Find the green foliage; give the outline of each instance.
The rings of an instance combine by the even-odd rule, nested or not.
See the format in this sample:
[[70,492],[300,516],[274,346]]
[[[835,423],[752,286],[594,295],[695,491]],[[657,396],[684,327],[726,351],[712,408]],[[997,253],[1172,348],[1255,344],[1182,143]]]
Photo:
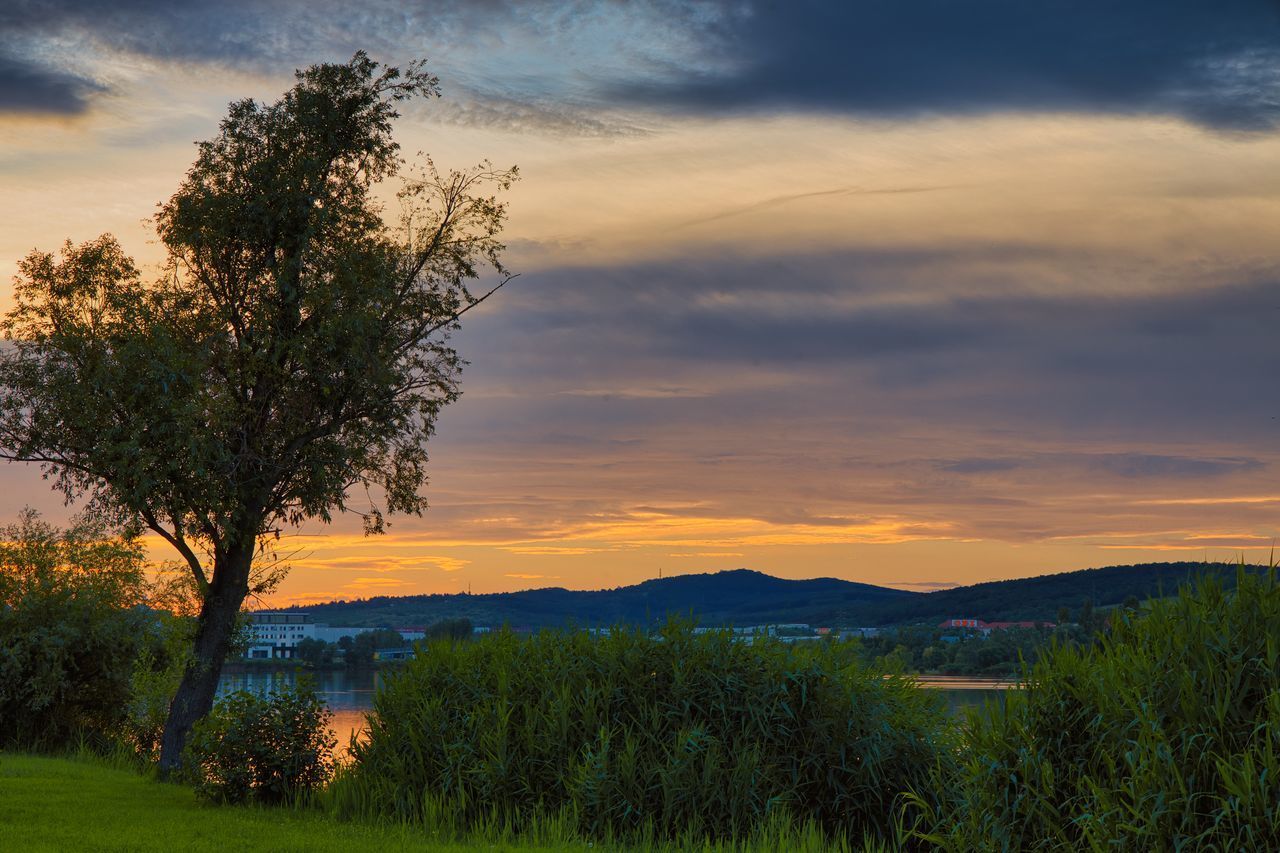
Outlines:
[[1280,849],[1280,588],[1273,578],[1241,569],[1233,594],[1211,579],[1172,598],[1151,602],[1145,613],[1116,612],[1110,632],[1092,647],[1055,646],[1027,672],[1027,690],[1009,694],[1005,705],[992,707],[986,719],[971,719],[964,767],[955,785],[955,799],[937,821],[934,838],[950,850],[1122,849],[1249,850]]
[[936,628],[916,627],[883,630],[878,636],[859,639],[859,646],[864,661],[875,668],[896,672],[983,676],[997,678],[1012,678],[1020,673],[1025,662],[1034,662],[1045,647],[1052,642],[1082,644],[1092,642],[1092,635],[1079,626],[1061,626],[1055,629],[1020,627],[996,630],[984,635],[976,632],[944,631]]
[[474,634],[473,624],[469,619],[463,618],[442,620],[430,626],[426,631],[426,637],[427,641],[442,639],[465,640],[471,638]]
[[[78,245],[66,241],[60,256],[37,250],[18,263],[13,306],[0,323],[7,341],[0,353],[0,458],[36,463],[70,503],[78,499],[126,524],[154,531],[182,556],[201,599],[192,659],[171,705],[161,763],[171,769],[191,724],[205,712],[223,661],[232,650],[236,616],[247,596],[280,579],[278,573],[254,576],[282,528],[350,509],[361,513],[370,532],[382,530],[384,512],[423,512],[428,442],[441,409],[459,396],[462,360],[449,341],[463,314],[511,278],[500,261],[506,208],[496,194],[510,187],[517,173],[486,164],[442,174],[428,159],[400,184],[398,222],[385,222],[377,186],[399,174],[402,162],[390,130],[402,101],[437,94],[437,80],[416,63],[402,73],[357,53],[348,63],[316,65],[298,73],[296,84],[276,102],[235,101],[213,138],[204,142],[175,195],[159,206],[153,225],[167,255],[163,274],[148,281],[110,234]],[[496,285],[480,295],[469,288],[488,266],[496,276]],[[349,495],[378,495],[383,505],[348,506]]]
[[333,662],[335,655],[335,646],[322,640],[310,637],[299,640],[295,650],[295,656],[300,660],[312,666],[326,666]]
[[191,640],[195,625],[193,618],[178,616],[162,611],[151,611],[153,623],[144,643],[140,644],[133,665],[129,688],[130,696],[122,736],[142,761],[148,763],[158,758],[163,729],[170,705],[191,656]]
[[405,648],[408,644],[400,634],[393,629],[380,628],[374,630],[361,632],[353,637],[349,646],[345,648],[344,661],[348,667],[366,667],[373,665],[375,650],[385,648]]
[[500,259],[505,206],[486,192],[509,187],[517,174],[484,166],[441,175],[429,163],[402,184],[400,223],[385,223],[375,188],[398,173],[402,163],[390,130],[400,101],[436,94],[436,79],[414,64],[404,74],[358,54],[349,63],[318,65],[298,73],[297,84],[273,104],[236,101],[213,139],[199,143],[197,158],[175,195],[159,207],[154,226],[168,254],[167,274],[148,282],[110,234],[54,254],[36,251],[19,263],[14,306],[2,323],[11,344],[0,356],[0,449],[6,457],[40,463],[69,498],[87,496],[158,532],[201,574],[197,543],[214,553],[307,518],[329,518],[356,484],[384,489],[387,510],[417,512],[424,508],[425,446],[441,407],[457,397],[458,355],[447,343],[459,315],[476,300],[467,287],[486,264],[505,275]]
[[792,646],[768,639],[746,644],[723,632],[696,634],[686,625],[672,624],[656,637],[620,629],[598,638],[583,632],[546,632],[527,638],[506,631],[467,642],[430,642],[376,697],[368,741],[353,746],[354,762],[329,793],[339,814],[437,823],[446,815],[463,829],[494,819],[518,828],[539,815],[561,815],[587,837],[724,837],[746,835],[776,816],[816,822],[825,832],[890,838],[897,797],[910,787],[924,789],[937,762],[949,762],[948,723],[937,697],[898,678],[885,678],[859,665],[852,644],[818,643]]
[[102,526],[86,520],[63,532],[41,521],[35,511],[25,510],[18,523],[0,528],[0,745],[62,749],[84,735],[108,736],[117,734],[127,724],[135,662],[140,650],[150,642],[155,620],[140,604],[144,601],[143,552],[138,540],[110,537]]
[[337,741],[328,727],[332,714],[309,686],[296,686],[265,695],[240,690],[221,699],[210,714],[196,724],[188,744],[184,769],[200,798],[217,803],[239,803],[251,800],[266,804],[293,802],[320,789],[332,776],[334,768],[333,750]]

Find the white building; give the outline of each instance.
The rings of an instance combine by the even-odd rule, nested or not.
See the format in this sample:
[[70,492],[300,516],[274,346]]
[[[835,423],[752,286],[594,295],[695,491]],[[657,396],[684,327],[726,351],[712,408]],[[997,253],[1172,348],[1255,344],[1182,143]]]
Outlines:
[[317,625],[313,623],[310,614],[278,612],[253,612],[249,614],[252,639],[245,657],[258,659],[293,658],[298,644],[304,638],[316,638]]
[[[318,639],[328,643],[335,644],[344,637],[354,638],[359,635],[377,629],[368,627],[332,626],[326,624],[316,623],[314,636]],[[425,638],[425,630],[418,628],[394,628],[406,641],[414,642]]]
[[[353,637],[376,629],[365,627],[353,627],[333,626],[313,622],[310,614],[291,612],[253,612],[249,614],[252,639],[245,656],[250,659],[287,659],[295,657],[297,644],[308,637],[330,643],[336,643],[343,637]],[[398,633],[407,641],[412,642],[425,638],[425,631],[421,629],[397,628]]]

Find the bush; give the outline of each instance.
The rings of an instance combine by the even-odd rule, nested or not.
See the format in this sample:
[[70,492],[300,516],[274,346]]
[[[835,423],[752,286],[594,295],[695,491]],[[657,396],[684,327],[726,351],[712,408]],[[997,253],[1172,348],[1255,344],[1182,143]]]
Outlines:
[[34,511],[27,510],[17,524],[0,528],[0,748],[65,749],[85,736],[100,739],[117,735],[126,727],[138,650],[148,643],[154,619],[141,604],[145,595],[143,550],[136,540],[109,537],[102,527],[83,522],[64,532],[43,523]]
[[171,703],[186,666],[192,655],[192,640],[195,627],[193,619],[162,611],[154,611],[150,614],[154,620],[135,657],[130,684],[130,697],[121,739],[145,765],[158,760],[163,730]]
[[183,765],[198,797],[216,803],[241,803],[251,800],[268,805],[293,802],[323,787],[333,775],[336,740],[328,726],[332,715],[322,700],[308,686],[298,686],[263,695],[240,690],[219,700],[212,712],[194,726]]
[[1153,602],[1145,615],[1117,611],[1110,632],[1094,648],[1053,647],[1027,672],[1027,690],[1009,695],[1004,707],[990,707],[987,720],[971,720],[967,756],[948,813],[937,822],[934,840],[954,850],[1119,849],[1280,849],[1280,589],[1273,578],[1241,571],[1233,594],[1211,579],[1170,599]]
[[463,643],[442,641],[428,644],[376,695],[367,741],[353,746],[354,763],[331,788],[333,806],[343,815],[429,821],[447,813],[459,830],[497,820],[525,826],[539,814],[566,816],[586,836],[745,836],[778,817],[815,822],[832,834],[891,836],[897,796],[911,787],[924,788],[936,763],[949,760],[946,735],[950,726],[938,696],[898,677],[883,677],[860,666],[854,645],[828,642],[788,645],[773,640],[744,643],[725,632],[695,634],[688,626],[670,625],[657,638],[618,629],[601,638],[582,632],[544,632],[530,638],[504,632]]

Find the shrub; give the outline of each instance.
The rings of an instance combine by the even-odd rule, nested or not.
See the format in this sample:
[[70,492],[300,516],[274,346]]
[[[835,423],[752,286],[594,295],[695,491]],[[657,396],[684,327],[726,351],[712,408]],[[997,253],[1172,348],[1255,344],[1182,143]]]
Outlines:
[[897,796],[910,787],[923,788],[936,762],[949,760],[947,718],[938,697],[898,677],[883,677],[859,665],[854,645],[828,642],[787,645],[771,639],[748,644],[725,632],[696,634],[686,625],[670,625],[657,637],[620,629],[599,637],[582,632],[544,632],[529,638],[502,631],[470,642],[431,642],[377,694],[366,740],[353,746],[354,763],[330,790],[339,815],[431,821],[446,813],[460,830],[497,819],[519,827],[541,815],[565,815],[586,836],[744,836],[777,817],[814,822],[832,834],[891,836]]
[[140,606],[145,594],[142,548],[136,540],[109,537],[102,527],[83,522],[64,532],[42,522],[34,511],[26,510],[17,524],[0,528],[0,747],[64,749],[85,737],[100,739],[118,734],[127,719],[135,661],[152,628],[152,615]]
[[1027,672],[1027,689],[970,724],[968,751],[948,814],[938,820],[934,840],[954,850],[1119,849],[1280,849],[1280,589],[1273,578],[1241,571],[1233,594],[1211,579],[1170,599],[1153,602],[1145,614],[1114,612],[1111,631],[1093,648],[1053,647]]
[[186,666],[192,655],[192,636],[195,628],[194,620],[162,611],[153,611],[151,615],[154,620],[135,657],[130,684],[130,697],[121,739],[145,765],[158,760],[162,734],[171,702]]
[[211,713],[196,724],[189,740],[184,763],[185,771],[199,798],[218,803],[240,803],[251,800],[266,804],[293,802],[325,785],[333,775],[336,740],[329,728],[330,713],[323,701],[305,684],[263,695],[244,691],[233,692],[218,702]]

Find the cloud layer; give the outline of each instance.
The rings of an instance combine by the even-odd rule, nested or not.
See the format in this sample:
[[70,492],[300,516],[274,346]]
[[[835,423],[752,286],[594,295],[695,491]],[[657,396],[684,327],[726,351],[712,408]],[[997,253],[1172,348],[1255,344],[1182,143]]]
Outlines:
[[0,114],[9,113],[72,115],[83,113],[88,107],[89,98],[103,87],[92,81],[67,72],[51,69],[37,62],[0,53]]
[[624,105],[698,112],[818,110],[880,119],[994,112],[1078,112],[1173,115],[1209,127],[1231,130],[1269,130],[1280,121],[1280,10],[1271,0],[1149,0],[1028,3],[1009,0],[863,0],[849,3],[716,0],[695,4],[653,0],[642,2],[421,2],[378,0],[356,6],[331,0],[287,0],[279,3],[221,0],[193,5],[147,0],[22,0],[0,13],[0,37],[11,46],[7,66],[0,68],[0,108],[78,112],[91,85],[81,73],[48,67],[37,55],[71,45],[174,62],[246,65],[273,70],[341,58],[359,47],[394,56],[428,54],[471,103],[461,114],[464,120],[509,122],[534,113],[534,123],[589,134],[614,125],[596,114]]
[[733,69],[728,73],[679,78],[627,90],[636,97],[686,104],[691,109],[815,108],[889,119],[916,115],[1003,111],[1054,111],[1176,115],[1214,128],[1272,129],[1280,118],[1280,8],[1268,0],[1226,0],[1210,4],[1194,0],[1081,0],[1048,2],[919,0],[869,0],[847,3],[794,0],[732,5],[710,43]]

